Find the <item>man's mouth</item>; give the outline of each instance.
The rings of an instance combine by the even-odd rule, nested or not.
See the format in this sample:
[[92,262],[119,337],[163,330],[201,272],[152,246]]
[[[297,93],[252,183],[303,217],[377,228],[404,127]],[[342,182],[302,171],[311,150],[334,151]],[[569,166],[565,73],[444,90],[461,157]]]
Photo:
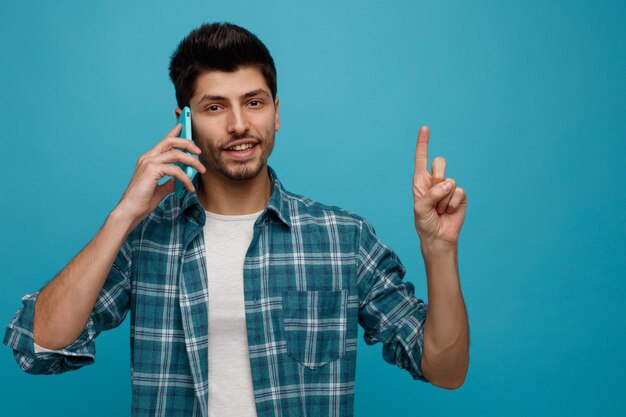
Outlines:
[[247,143],[245,144],[233,146],[229,148],[226,148],[226,150],[231,151],[244,151],[250,149],[256,145],[257,144],[251,143]]
[[235,159],[244,160],[252,157],[256,153],[256,149],[259,142],[254,140],[248,139],[237,141],[228,147],[223,149],[227,155]]

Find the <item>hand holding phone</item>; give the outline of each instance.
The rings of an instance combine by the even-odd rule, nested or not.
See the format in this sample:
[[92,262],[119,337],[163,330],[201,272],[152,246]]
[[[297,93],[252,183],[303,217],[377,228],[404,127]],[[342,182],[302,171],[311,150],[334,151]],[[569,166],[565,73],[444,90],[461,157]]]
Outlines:
[[[191,192],[195,191],[191,179],[185,171],[186,166],[193,166],[195,172],[205,173],[206,169],[199,160],[197,156],[202,152],[190,139],[181,138],[182,124],[177,125],[167,133],[165,137],[152,148],[138,158],[136,166],[129,184],[115,210],[123,217],[129,218],[134,228],[146,216],[153,211],[164,198],[175,190],[175,182],[180,182]],[[162,184],[157,183],[166,176],[172,177]],[[190,136],[189,131],[185,135]]]

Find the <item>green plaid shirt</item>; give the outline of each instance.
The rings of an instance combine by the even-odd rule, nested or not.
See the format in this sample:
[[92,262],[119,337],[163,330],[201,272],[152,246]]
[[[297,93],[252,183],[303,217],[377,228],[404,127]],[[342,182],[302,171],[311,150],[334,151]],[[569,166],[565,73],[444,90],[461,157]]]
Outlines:
[[[414,379],[426,381],[421,372],[421,356],[427,304],[415,297],[413,284],[403,281],[405,270],[395,253],[378,240],[371,225],[355,214],[335,207],[326,206],[284,190],[274,171],[270,169],[273,191],[269,203],[255,223],[253,237],[244,263],[244,296],[249,354],[257,413],[259,417],[280,416],[353,416],[353,408],[358,322],[363,328],[367,345],[381,342],[383,359],[408,371]],[[32,332],[33,312],[37,293],[24,295],[23,304],[8,326],[4,341],[11,348],[20,367],[32,374],[55,374],[80,368],[95,361],[95,339],[100,332],[117,327],[131,311],[132,416],[206,416],[208,401],[208,299],[203,230],[206,215],[195,194],[186,192],[181,200],[171,194],[131,233],[121,247],[84,331],[76,341],[66,348],[51,352],[34,353]]]

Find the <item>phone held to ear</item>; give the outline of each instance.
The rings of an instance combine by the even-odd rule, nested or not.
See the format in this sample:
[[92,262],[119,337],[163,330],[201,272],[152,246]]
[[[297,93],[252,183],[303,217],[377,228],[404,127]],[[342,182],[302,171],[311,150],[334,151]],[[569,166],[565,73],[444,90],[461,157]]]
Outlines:
[[[182,128],[179,137],[182,138],[187,139],[193,142],[192,135],[191,112],[189,107],[185,106],[182,110],[181,114],[177,122],[182,124]],[[181,162],[175,162],[174,164],[180,167],[187,176],[192,180],[197,173],[197,170],[191,166],[185,164]],[[175,195],[180,199],[183,195],[186,187],[181,181],[174,177],[175,183]],[[180,148],[180,150],[198,159],[197,155]]]

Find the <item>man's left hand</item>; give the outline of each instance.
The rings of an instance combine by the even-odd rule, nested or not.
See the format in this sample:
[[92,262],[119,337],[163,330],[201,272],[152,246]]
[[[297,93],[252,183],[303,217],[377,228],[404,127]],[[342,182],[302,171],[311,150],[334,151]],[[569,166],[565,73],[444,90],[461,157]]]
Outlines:
[[[415,170],[413,180],[414,212],[416,229],[423,246],[441,248],[456,247],[465,216],[467,204],[467,196],[465,191],[456,185],[456,181],[451,178],[445,178],[446,160],[439,156],[432,161],[431,173],[428,172],[428,152],[429,130],[428,126],[422,126],[419,131],[415,157]],[[449,189],[444,189],[445,184],[449,184]]]

